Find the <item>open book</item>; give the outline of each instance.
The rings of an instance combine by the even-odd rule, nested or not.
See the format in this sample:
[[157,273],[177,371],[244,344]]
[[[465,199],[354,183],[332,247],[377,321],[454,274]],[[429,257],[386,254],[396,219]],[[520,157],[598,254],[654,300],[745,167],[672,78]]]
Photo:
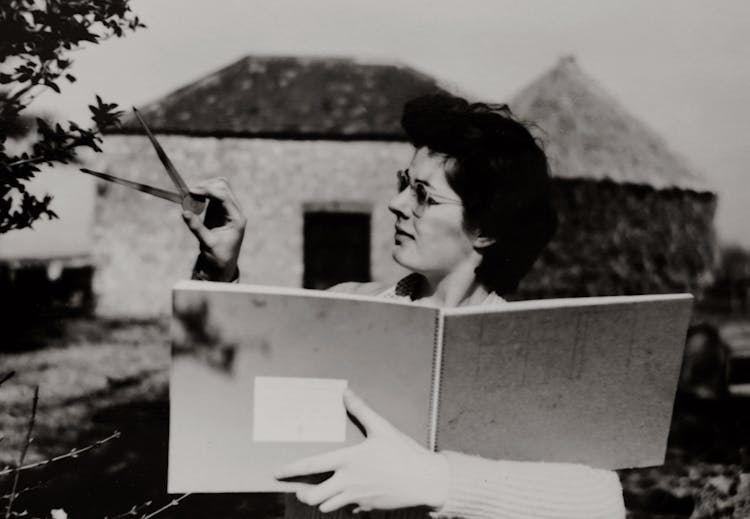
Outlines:
[[345,387],[350,387],[396,427],[430,449],[453,450],[500,459],[578,462],[609,469],[662,464],[692,302],[688,294],[545,300],[448,309],[328,292],[206,282],[184,281],[175,286],[173,297],[173,357],[170,380],[169,492],[238,492],[283,491],[289,488],[272,477],[273,470],[295,460],[362,441],[362,434],[346,417],[341,398]]

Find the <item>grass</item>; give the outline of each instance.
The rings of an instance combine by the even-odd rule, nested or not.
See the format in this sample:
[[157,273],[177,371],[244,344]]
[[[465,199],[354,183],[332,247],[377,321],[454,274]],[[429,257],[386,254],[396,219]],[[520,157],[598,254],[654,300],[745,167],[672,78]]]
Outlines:
[[[174,499],[165,493],[168,433],[168,324],[163,321],[110,321],[78,319],[42,323],[26,329],[34,331],[17,334],[10,345],[16,352],[4,355],[0,376],[11,370],[17,373],[0,387],[0,466],[15,464],[25,441],[34,386],[40,387],[33,442],[29,445],[25,463],[34,463],[90,445],[119,431],[122,435],[82,454],[21,473],[14,511],[28,511],[30,517],[49,518],[51,509],[64,508],[71,519],[129,517],[144,517]],[[743,492],[750,495],[750,474],[743,476],[739,447],[750,446],[750,402],[738,398],[721,405],[682,401],[676,406],[666,464],[659,467],[620,471],[630,519],[659,518],[750,517],[750,503],[746,503],[748,515],[741,515]],[[268,494],[240,495],[191,495],[178,505],[162,511],[158,517],[251,517],[265,519],[283,516],[280,496]],[[5,508],[13,477],[0,475],[0,510]]]
[[[175,497],[165,494],[168,433],[168,373],[169,351],[167,323],[158,321],[104,321],[76,320],[33,326],[34,332],[17,336],[14,343],[23,348],[45,344],[44,348],[21,351],[3,356],[2,372],[15,371],[15,375],[0,387],[0,432],[5,436],[0,443],[0,466],[15,464],[25,436],[34,385],[40,385],[40,395],[32,443],[26,456],[26,463],[34,463],[89,445],[120,431],[121,436],[80,455],[21,473],[19,488],[21,492],[13,507],[16,511],[28,511],[30,517],[49,518],[51,509],[64,508],[71,519],[114,517],[142,517],[168,503]],[[189,496],[189,501],[160,513],[158,517],[278,517],[282,515],[279,497],[269,495],[205,496]],[[5,508],[12,478],[3,477],[0,483],[0,510]]]

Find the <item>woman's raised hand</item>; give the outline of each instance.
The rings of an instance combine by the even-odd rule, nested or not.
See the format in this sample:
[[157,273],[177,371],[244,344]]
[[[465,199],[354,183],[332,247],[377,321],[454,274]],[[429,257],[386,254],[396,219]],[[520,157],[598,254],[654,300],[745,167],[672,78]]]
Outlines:
[[282,479],[334,471],[333,476],[318,485],[306,485],[295,494],[302,503],[318,507],[321,512],[330,512],[348,505],[356,505],[355,511],[384,510],[420,506],[427,506],[437,510],[443,505],[448,489],[448,461],[439,454],[430,452],[399,431],[395,427],[369,407],[351,391],[347,390],[344,395],[344,404],[349,413],[355,417],[365,429],[366,439],[357,445],[300,460],[278,470],[274,477]]
[[226,179],[210,179],[190,188],[191,193],[205,195],[208,199],[208,204],[203,222],[200,216],[187,211],[183,212],[183,219],[191,231],[199,241],[200,253],[197,265],[212,281],[231,281],[238,276],[237,263],[245,229],[246,221]]

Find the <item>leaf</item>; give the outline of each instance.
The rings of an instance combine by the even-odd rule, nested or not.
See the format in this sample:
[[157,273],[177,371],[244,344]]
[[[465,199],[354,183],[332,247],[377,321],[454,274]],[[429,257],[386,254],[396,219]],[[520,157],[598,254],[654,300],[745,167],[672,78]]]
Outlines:
[[[131,0],[0,0],[0,60],[5,66],[0,71],[0,106],[0,210],[0,234],[13,229],[29,227],[41,216],[53,217],[54,213],[49,210],[48,201],[30,197],[25,184],[38,171],[41,164],[58,164],[75,160],[76,148],[85,147],[100,151],[98,144],[102,141],[98,130],[118,123],[118,104],[104,102],[99,95],[89,109],[97,126],[90,131],[69,122],[63,127],[38,119],[36,140],[29,144],[35,162],[26,162],[30,155],[8,157],[4,144],[8,136],[7,128],[24,128],[34,119],[22,116],[28,105],[29,96],[22,95],[38,85],[59,93],[68,84],[76,82],[76,75],[70,72],[74,64],[69,54],[87,42],[95,44],[114,36],[120,36],[143,25],[130,9]],[[9,92],[19,92],[18,98],[9,98]],[[6,207],[10,198],[16,201],[12,207]]]

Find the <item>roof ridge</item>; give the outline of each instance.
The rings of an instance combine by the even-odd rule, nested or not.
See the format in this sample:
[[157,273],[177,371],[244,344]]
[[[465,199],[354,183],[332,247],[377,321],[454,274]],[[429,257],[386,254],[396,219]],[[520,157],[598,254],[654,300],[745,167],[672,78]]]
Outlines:
[[[247,54],[140,107],[153,131],[182,132],[195,135],[242,135],[265,134],[333,136],[340,138],[380,135],[388,139],[404,139],[400,118],[403,103],[411,97],[437,91],[451,91],[445,84],[407,63],[381,60],[360,56]],[[133,117],[127,117],[118,133],[131,133],[139,131]]]

